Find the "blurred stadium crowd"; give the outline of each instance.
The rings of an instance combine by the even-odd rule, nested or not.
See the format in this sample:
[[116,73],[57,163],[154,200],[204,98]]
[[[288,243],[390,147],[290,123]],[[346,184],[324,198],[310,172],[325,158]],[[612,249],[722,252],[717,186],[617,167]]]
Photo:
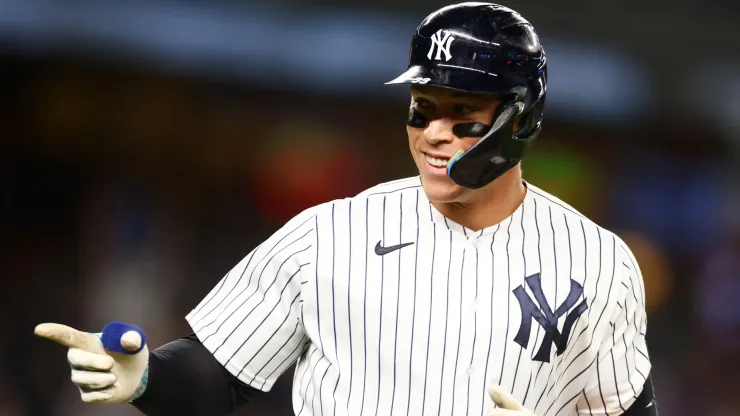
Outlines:
[[[399,60],[386,72],[350,81],[364,84],[355,88],[335,74],[330,75],[345,88],[325,87],[331,80],[316,79],[304,86],[299,81],[235,77],[228,58],[215,58],[224,69],[195,72],[127,50],[116,53],[109,37],[87,38],[82,30],[56,43],[41,42],[39,33],[31,43],[33,20],[22,26],[7,13],[0,20],[0,273],[2,279],[0,322],[5,329],[0,349],[0,415],[138,415],[130,406],[99,407],[82,405],[68,375],[62,349],[33,337],[32,329],[38,322],[55,321],[94,331],[113,319],[140,323],[154,347],[190,332],[183,317],[236,262],[291,217],[311,205],[352,195],[379,182],[416,174],[407,152],[404,124],[407,104],[404,97],[366,91],[383,90],[382,81],[404,67],[406,50],[392,52]],[[737,124],[740,102],[725,104],[703,115],[684,105],[666,106],[660,101],[640,105],[641,119],[623,111],[617,84],[615,98],[582,108],[575,104],[607,79],[596,77],[593,85],[567,95],[554,93],[542,136],[523,163],[525,178],[569,203],[600,224],[615,231],[632,247],[645,277],[649,319],[648,337],[661,415],[740,415],[740,199],[740,131]],[[240,411],[239,415],[290,415],[290,376],[285,376],[273,391]],[[402,2],[413,26],[392,28],[402,46],[408,42],[415,22],[442,3]],[[559,42],[561,53],[550,56],[553,92],[575,82],[556,68],[574,64],[556,59],[574,56]],[[0,12],[24,9],[16,16],[32,16],[30,6],[52,8],[51,2],[0,2]],[[541,7],[508,2],[510,6],[542,16]],[[167,35],[195,38],[201,25]],[[713,117],[712,111],[734,114],[729,120]],[[545,49],[549,34],[561,35],[545,23]],[[154,39],[165,29],[147,25]],[[719,94],[740,86],[727,84],[715,91]],[[608,58],[610,49],[592,49]],[[169,7],[173,2],[150,2]],[[296,78],[301,67],[291,67]]]

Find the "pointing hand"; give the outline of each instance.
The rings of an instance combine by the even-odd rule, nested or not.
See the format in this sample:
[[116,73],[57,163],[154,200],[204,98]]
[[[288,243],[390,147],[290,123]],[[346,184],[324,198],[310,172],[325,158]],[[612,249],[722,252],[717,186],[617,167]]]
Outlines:
[[119,403],[135,400],[145,391],[148,375],[148,363],[149,355],[144,332],[139,327],[119,322],[111,322],[105,326],[102,333],[98,334],[82,332],[64,325],[53,323],[44,323],[37,326],[34,331],[37,336],[51,340],[69,348],[67,358],[71,368],[71,380],[80,390],[82,400],[86,403]]

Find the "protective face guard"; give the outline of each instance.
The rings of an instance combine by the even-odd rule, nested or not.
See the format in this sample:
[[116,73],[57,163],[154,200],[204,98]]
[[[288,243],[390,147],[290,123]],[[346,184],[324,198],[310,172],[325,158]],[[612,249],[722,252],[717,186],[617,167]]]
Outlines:
[[[459,185],[467,188],[476,189],[483,187],[518,163],[521,158],[526,147],[527,140],[514,140],[514,125],[525,106],[520,102],[512,101],[501,104],[494,119],[493,125],[478,142],[466,151],[460,151],[448,161],[447,172],[452,181]],[[465,125],[459,124],[453,127],[453,132],[459,137],[472,137],[462,131]]]

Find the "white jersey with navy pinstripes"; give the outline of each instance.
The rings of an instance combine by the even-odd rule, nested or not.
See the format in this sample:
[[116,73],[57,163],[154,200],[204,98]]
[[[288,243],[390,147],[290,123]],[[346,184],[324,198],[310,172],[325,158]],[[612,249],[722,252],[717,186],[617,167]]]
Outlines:
[[292,402],[296,415],[483,415],[494,406],[486,392],[487,385],[500,384],[539,416],[622,414],[640,393],[651,368],[645,341],[646,322],[643,283],[639,268],[629,249],[617,236],[593,223],[563,202],[530,184],[522,205],[503,222],[475,232],[445,218],[427,201],[418,176],[379,185],[351,198],[329,202],[302,212],[249,254],[226,275],[186,318],[202,342],[230,372],[255,389],[269,391],[278,377],[297,361],[293,382]]

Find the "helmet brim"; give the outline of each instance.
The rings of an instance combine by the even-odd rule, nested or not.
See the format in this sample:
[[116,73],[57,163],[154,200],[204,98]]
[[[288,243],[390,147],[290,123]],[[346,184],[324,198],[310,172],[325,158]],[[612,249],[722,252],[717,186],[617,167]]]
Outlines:
[[411,66],[408,70],[396,78],[390,81],[385,83],[385,85],[407,84],[418,85],[427,85],[474,93],[499,94],[510,93],[502,88],[502,83],[497,74],[494,74],[483,71],[468,68],[447,66],[449,67],[444,67],[439,64],[431,68],[420,65]]

